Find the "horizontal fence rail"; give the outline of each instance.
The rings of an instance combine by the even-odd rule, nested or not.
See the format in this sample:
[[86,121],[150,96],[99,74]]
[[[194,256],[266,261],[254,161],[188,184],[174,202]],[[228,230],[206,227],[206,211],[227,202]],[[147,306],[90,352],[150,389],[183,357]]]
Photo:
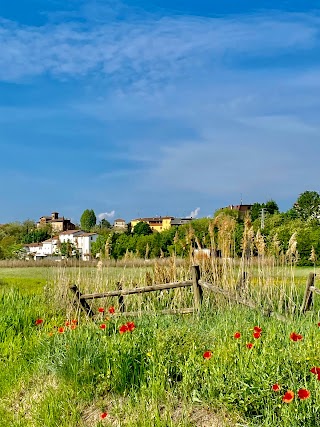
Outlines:
[[182,288],[192,287],[194,296],[194,307],[177,309],[168,309],[159,311],[160,314],[186,314],[193,313],[200,310],[202,301],[202,289],[199,283],[200,275],[200,270],[199,266],[192,266],[192,280],[160,284],[144,287],[138,287],[130,289],[122,289],[121,283],[118,283],[118,290],[104,292],[100,293],[82,294],[76,285],[72,285],[70,288],[74,295],[74,299],[77,306],[83,310],[89,317],[93,317],[95,314],[87,301],[101,298],[114,297],[118,297],[119,307],[119,313],[113,314],[118,316],[125,315],[130,315],[134,316],[149,312],[126,312],[125,308],[124,297],[129,295],[160,291]]
[[[72,285],[70,288],[74,295],[74,300],[78,307],[82,309],[89,317],[93,317],[95,314],[87,301],[102,298],[117,297],[119,305],[119,312],[112,315],[117,316],[121,316],[130,315],[135,316],[143,314],[185,314],[199,312],[201,308],[203,297],[203,291],[204,289],[214,293],[222,295],[226,298],[237,303],[252,309],[258,310],[264,315],[270,317],[274,317],[279,320],[286,322],[287,318],[279,313],[272,311],[271,308],[265,308],[250,299],[246,299],[244,292],[248,278],[246,272],[244,272],[235,287],[235,292],[232,292],[200,279],[200,267],[196,265],[192,267],[192,280],[159,284],[143,287],[138,287],[130,289],[122,289],[122,285],[119,281],[117,290],[98,293],[86,294],[82,294],[76,285]],[[186,288],[193,287],[194,307],[177,309],[167,309],[158,311],[157,313],[144,311],[128,312],[125,310],[124,296],[181,288]],[[316,274],[311,272],[308,277],[302,305],[300,311],[303,314],[310,309],[313,303],[313,294],[320,294],[320,290],[314,286]]]
[[83,294],[80,298],[85,300],[92,299],[109,297],[118,296],[122,296],[134,294],[144,293],[158,291],[166,290],[184,287],[190,287],[193,285],[192,281],[185,281],[183,282],[175,282],[164,284],[160,284],[146,287],[142,287],[129,289],[124,289],[99,293],[87,294]]

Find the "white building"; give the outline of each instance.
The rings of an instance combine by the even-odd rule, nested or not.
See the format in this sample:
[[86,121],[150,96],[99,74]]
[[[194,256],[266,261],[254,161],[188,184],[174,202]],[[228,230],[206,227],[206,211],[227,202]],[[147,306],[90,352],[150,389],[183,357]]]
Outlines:
[[89,260],[91,256],[91,247],[92,243],[96,241],[98,237],[98,233],[88,233],[81,230],[69,230],[59,234],[59,239],[61,243],[65,243],[69,242],[79,251],[80,255],[83,260]]
[[42,251],[41,249],[42,254],[47,256],[59,253],[59,236],[55,236],[43,242],[42,243]]
[[26,253],[26,258],[28,259],[33,258],[37,255],[41,256],[42,254],[42,243],[32,243],[30,244],[25,244],[23,247]]
[[119,219],[121,218],[114,220],[114,228],[124,229],[128,228],[127,227],[126,223],[124,219]]
[[89,233],[82,232],[82,233],[77,235],[76,238],[76,246],[80,253],[82,259],[85,260],[89,260],[91,256],[91,249],[92,243],[96,241],[98,237],[98,234],[94,233]]
[[48,256],[56,255],[60,254],[60,247],[62,243],[70,243],[79,253],[82,260],[89,260],[91,257],[91,249],[92,243],[96,241],[99,235],[95,233],[87,233],[81,230],[69,230],[59,234],[59,235],[51,238],[43,242],[39,243],[26,244],[24,247],[28,258],[33,256],[34,260],[44,258]]
[[75,245],[76,245],[76,237],[80,234],[85,232],[81,230],[69,230],[67,231],[61,232],[58,237],[61,243],[65,243],[69,242]]

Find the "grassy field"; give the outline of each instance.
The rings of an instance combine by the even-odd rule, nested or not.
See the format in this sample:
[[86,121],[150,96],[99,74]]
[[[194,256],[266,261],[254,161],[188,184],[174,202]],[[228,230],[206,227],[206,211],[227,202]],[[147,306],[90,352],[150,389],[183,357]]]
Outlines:
[[[117,300],[100,300],[94,304],[98,314],[93,321],[89,321],[72,307],[67,289],[71,283],[77,283],[84,291],[116,287],[116,281],[125,281],[128,287],[140,283],[145,283],[161,274],[150,267],[140,268],[42,268],[0,269],[0,427],[46,427],[151,426],[165,427],[256,426],[276,426],[291,427],[320,425],[320,382],[317,375],[309,371],[314,367],[320,367],[320,333],[319,322],[320,298],[316,299],[313,311],[303,316],[297,313],[288,316],[285,322],[263,316],[261,312],[234,305],[206,293],[201,313],[196,315],[174,316],[141,316],[137,318],[120,318],[108,313],[111,305],[118,309]],[[130,297],[130,308],[153,309],[192,304],[192,292],[187,290],[175,290],[157,295]],[[300,299],[310,269],[294,269],[295,285]],[[283,399],[289,389],[295,396],[286,403]],[[183,276],[182,271],[177,271],[177,280]],[[279,385],[279,391],[273,390],[274,385]],[[98,307],[105,311],[99,314]]]

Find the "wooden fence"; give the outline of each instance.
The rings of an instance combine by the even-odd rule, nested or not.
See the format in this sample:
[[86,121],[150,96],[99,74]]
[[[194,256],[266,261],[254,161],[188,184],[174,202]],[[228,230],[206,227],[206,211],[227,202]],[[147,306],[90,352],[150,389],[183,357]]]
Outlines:
[[124,296],[172,289],[189,287],[193,287],[194,303],[194,307],[172,310],[163,310],[158,312],[162,314],[186,314],[195,312],[200,310],[202,302],[202,288],[200,284],[200,270],[199,266],[192,266],[192,280],[188,281],[160,284],[144,287],[139,287],[131,289],[122,289],[120,283],[118,283],[118,290],[99,293],[87,294],[82,294],[76,285],[71,286],[70,290],[74,293],[75,301],[78,307],[82,309],[89,317],[93,317],[95,314],[87,301],[88,300],[111,297],[118,297],[119,307],[119,312],[115,315],[130,315],[132,316],[141,314],[141,312],[126,312],[125,307]]
[[[192,280],[154,285],[145,287],[138,287],[131,289],[122,289],[121,284],[118,282],[118,290],[99,293],[86,294],[82,294],[76,285],[71,286],[70,289],[74,295],[74,301],[78,308],[83,310],[90,318],[96,315],[86,300],[91,300],[110,297],[117,297],[119,305],[119,312],[114,315],[129,315],[134,316],[143,314],[140,312],[126,312],[126,308],[124,300],[124,296],[152,292],[181,288],[192,287],[194,299],[194,306],[189,308],[177,309],[168,309],[159,311],[158,314],[186,314],[200,311],[203,298],[203,289],[222,295],[229,300],[253,309],[260,310],[262,314],[270,317],[274,317],[279,320],[286,321],[286,317],[267,308],[262,309],[254,302],[243,297],[243,291],[245,287],[247,276],[245,271],[235,287],[236,291],[233,293],[200,279],[200,269],[198,265],[192,266]],[[320,289],[314,288],[315,277],[315,273],[310,273],[308,277],[303,303],[300,310],[302,315],[311,308],[313,301],[313,293],[320,294]],[[147,311],[142,313],[148,314]]]
[[301,308],[301,314],[303,314],[307,311],[311,309],[313,302],[313,293],[320,294],[320,289],[318,289],[314,286],[316,274],[311,272],[309,274],[306,286],[303,302]]

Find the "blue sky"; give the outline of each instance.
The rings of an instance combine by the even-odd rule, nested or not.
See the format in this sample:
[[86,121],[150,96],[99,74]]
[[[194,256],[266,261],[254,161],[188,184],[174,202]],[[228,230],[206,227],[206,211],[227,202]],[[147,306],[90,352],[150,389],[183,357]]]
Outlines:
[[290,208],[300,193],[306,190],[319,191],[320,126],[319,119],[320,95],[320,14],[313,1],[238,1],[125,0],[121,1],[41,0],[4,0],[0,5],[0,145],[1,152],[0,185],[0,223],[30,218],[35,220],[55,210],[77,222],[85,208],[92,209],[112,221],[116,216],[129,220],[135,217],[163,215],[186,216],[197,210],[199,216],[210,216],[217,208],[231,204],[261,202],[274,198],[282,210]]

